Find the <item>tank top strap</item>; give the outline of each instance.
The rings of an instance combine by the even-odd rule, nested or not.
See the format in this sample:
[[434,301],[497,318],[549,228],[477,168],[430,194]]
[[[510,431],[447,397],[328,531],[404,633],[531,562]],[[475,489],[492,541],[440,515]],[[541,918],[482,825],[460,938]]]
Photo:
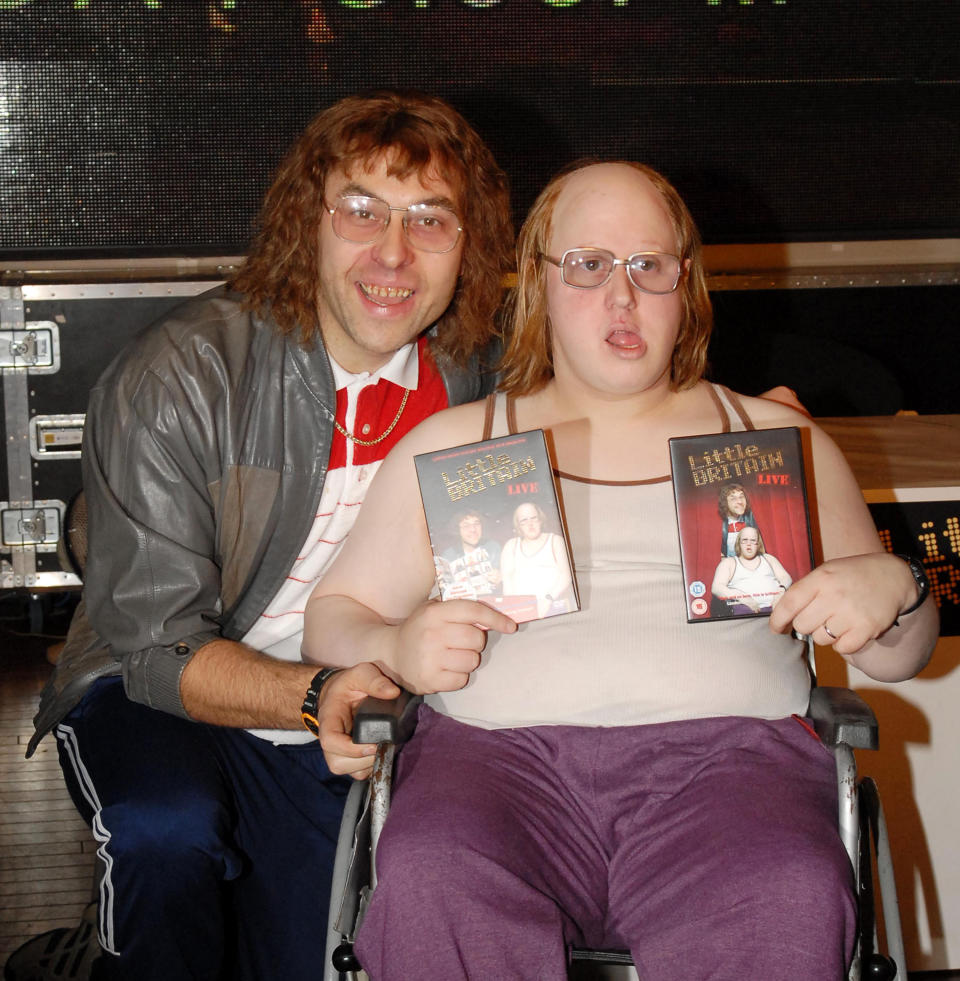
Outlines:
[[[714,383],[709,383],[712,396],[720,414],[724,431],[754,430],[756,427],[738,395],[725,386]],[[734,417],[732,424],[730,416]]]
[[509,434],[511,430],[508,415],[508,405],[511,400],[502,392],[489,393],[485,400],[485,408],[482,438],[484,440]]

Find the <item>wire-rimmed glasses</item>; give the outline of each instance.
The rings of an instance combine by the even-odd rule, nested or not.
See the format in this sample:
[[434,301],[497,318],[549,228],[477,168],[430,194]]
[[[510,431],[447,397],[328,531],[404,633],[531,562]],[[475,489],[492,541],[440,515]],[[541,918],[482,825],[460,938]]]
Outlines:
[[540,252],[541,258],[559,267],[562,281],[565,285],[578,289],[590,289],[602,286],[610,280],[617,265],[623,265],[631,282],[641,291],[658,295],[669,294],[676,290],[680,278],[681,260],[677,255],[661,252],[637,252],[626,258],[616,258],[612,252],[604,249],[583,247],[566,250],[559,259]]
[[403,213],[402,224],[407,239],[414,248],[431,253],[447,253],[455,247],[463,230],[459,217],[450,209],[442,205],[427,203],[418,203],[402,208],[389,205],[386,201],[369,195],[347,194],[338,197],[333,207],[325,202],[324,206],[331,216],[334,233],[343,240],[357,244],[370,244],[380,237],[388,226],[393,212]]

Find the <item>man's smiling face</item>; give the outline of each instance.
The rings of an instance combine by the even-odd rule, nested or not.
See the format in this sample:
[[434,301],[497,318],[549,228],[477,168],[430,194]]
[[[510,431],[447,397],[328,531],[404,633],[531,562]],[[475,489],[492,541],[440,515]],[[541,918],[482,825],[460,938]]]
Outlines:
[[[321,223],[318,310],[320,329],[328,352],[346,371],[377,371],[401,347],[418,336],[444,313],[455,293],[465,234],[449,252],[433,253],[415,249],[404,234],[401,212],[393,211],[387,228],[373,243],[359,244],[340,239],[333,230],[332,216],[326,212]],[[346,172],[338,168],[330,172],[325,183],[325,203],[333,208],[343,193],[373,196],[401,209],[419,203],[443,204],[458,212],[458,202],[449,184],[432,171],[421,178],[415,174],[402,179],[388,174],[388,159],[381,157],[370,162],[367,167]]]
[[741,516],[746,513],[747,505],[746,494],[741,490],[733,490],[728,493],[727,498],[727,508],[729,515],[737,517]]

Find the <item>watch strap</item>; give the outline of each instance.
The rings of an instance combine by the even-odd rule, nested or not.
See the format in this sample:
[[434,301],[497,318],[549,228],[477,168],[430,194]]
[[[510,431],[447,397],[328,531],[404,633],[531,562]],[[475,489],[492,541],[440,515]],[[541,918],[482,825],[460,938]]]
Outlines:
[[918,590],[918,599],[906,609],[900,612],[898,618],[913,612],[923,604],[930,592],[930,584],[924,567],[920,559],[906,554],[894,553],[901,559],[907,563],[916,583]]
[[301,718],[305,728],[315,736],[319,736],[319,722],[317,716],[320,693],[325,683],[335,674],[339,672],[342,668],[326,667],[317,672],[311,681],[301,707]]

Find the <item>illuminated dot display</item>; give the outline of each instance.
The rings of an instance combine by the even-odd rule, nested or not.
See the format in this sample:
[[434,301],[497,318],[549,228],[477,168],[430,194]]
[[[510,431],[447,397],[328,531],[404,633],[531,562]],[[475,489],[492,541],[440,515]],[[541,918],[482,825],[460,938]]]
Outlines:
[[943,536],[947,538],[951,552],[955,555],[960,555],[960,518],[956,517],[951,517],[947,519],[945,531],[944,529]]
[[918,540],[924,547],[924,555],[928,558],[935,558],[939,556],[938,542],[936,533],[930,530],[934,527],[932,522],[927,521],[921,524],[922,533],[917,536]]
[[888,551],[915,555],[922,560],[930,583],[930,590],[940,610],[942,635],[960,635],[960,517],[957,501],[951,502],[910,502],[895,504],[871,504],[870,509],[878,528],[881,541]]

